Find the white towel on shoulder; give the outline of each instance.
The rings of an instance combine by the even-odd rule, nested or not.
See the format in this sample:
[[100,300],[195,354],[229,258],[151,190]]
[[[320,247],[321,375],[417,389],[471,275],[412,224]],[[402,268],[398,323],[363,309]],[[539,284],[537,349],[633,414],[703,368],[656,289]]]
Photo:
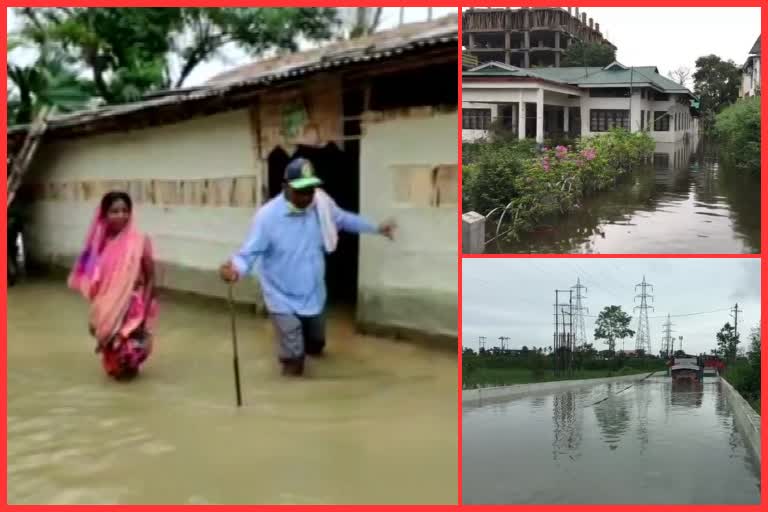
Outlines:
[[333,253],[336,249],[338,241],[338,230],[334,220],[333,213],[335,202],[323,189],[317,188],[315,191],[315,203],[317,211],[325,249],[328,254]]

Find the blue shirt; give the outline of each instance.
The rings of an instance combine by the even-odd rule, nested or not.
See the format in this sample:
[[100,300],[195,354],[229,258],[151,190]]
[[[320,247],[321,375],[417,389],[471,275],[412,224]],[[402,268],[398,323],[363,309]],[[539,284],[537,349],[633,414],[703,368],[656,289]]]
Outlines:
[[[248,275],[255,265],[268,311],[272,313],[311,316],[321,313],[326,302],[325,271],[325,252],[319,218],[314,204],[302,212],[295,212],[282,193],[266,203],[255,215],[246,239],[240,250],[230,260],[240,276]],[[333,217],[338,229],[355,233],[374,233],[378,231],[377,227],[359,216],[341,209],[334,205]]]

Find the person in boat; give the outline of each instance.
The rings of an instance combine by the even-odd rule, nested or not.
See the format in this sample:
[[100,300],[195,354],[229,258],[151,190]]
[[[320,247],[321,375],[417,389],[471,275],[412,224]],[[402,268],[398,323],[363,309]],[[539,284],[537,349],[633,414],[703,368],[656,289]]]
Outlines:
[[139,231],[134,222],[133,207],[130,196],[124,192],[115,191],[105,194],[96,211],[85,241],[84,248],[75,263],[68,280],[69,287],[81,293],[90,304],[89,321],[89,332],[96,340],[95,352],[101,354],[103,368],[107,374],[117,380],[129,380],[136,376],[152,350],[153,330],[157,315],[154,263],[152,245],[148,236]]
[[338,230],[355,233],[377,233],[393,240],[394,222],[386,222],[376,226],[360,216],[342,209],[319,187],[322,183],[308,160],[297,158],[289,163],[284,172],[283,193],[273,198],[257,211],[245,241],[239,250],[220,269],[221,279],[232,284],[250,273],[255,265],[266,306],[276,332],[279,360],[284,375],[303,375],[306,356],[320,356],[326,344],[324,312],[326,299],[325,274],[325,253],[333,253],[338,240]]

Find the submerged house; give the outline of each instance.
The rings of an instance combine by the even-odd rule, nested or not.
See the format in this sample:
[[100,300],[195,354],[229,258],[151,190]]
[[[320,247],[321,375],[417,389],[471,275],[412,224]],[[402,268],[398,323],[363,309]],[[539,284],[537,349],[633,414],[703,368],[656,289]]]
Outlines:
[[535,138],[540,144],[546,138],[566,135],[571,137],[598,135],[618,126],[632,131],[646,130],[657,142],[676,142],[683,139],[686,134],[698,132],[698,123],[691,102],[696,99],[690,90],[661,75],[655,66],[628,67],[616,62],[604,67],[576,67],[524,69],[497,62],[489,62],[462,73],[462,139],[470,141],[486,137],[493,122],[521,138]]
[[740,92],[740,97],[748,97],[760,95],[760,90],[761,48],[761,38],[759,35],[756,41],[750,51],[747,59],[745,63],[742,67],[742,82]]
[[[378,221],[393,217],[398,223],[397,239],[393,243],[381,237],[342,236],[337,251],[328,258],[327,277],[330,302],[354,302],[358,327],[363,331],[408,337],[409,333],[455,341],[457,334],[457,212],[458,178],[456,136],[458,118],[456,78],[458,33],[456,16],[416,24],[304,52],[248,64],[218,76],[202,86],[155,94],[140,102],[52,117],[20,192],[30,212],[25,239],[31,261],[68,267],[80,248],[96,204],[106,190],[127,190],[135,201],[138,224],[154,238],[161,287],[210,296],[226,296],[226,288],[218,279],[216,270],[242,242],[256,208],[281,191],[283,167],[296,155],[310,159],[339,205]],[[261,306],[261,299],[256,280],[237,285],[237,300]],[[22,146],[29,127],[11,127],[7,141],[10,155]]]

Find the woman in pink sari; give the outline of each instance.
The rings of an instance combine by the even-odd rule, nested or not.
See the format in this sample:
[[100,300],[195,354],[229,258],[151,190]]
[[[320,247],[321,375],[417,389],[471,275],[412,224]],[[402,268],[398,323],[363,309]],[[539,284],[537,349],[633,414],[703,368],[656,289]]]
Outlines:
[[123,192],[109,192],[103,198],[88,233],[84,248],[75,264],[68,281],[70,287],[80,292],[90,302],[89,327],[91,334],[97,341],[96,352],[101,353],[103,366],[108,375],[119,380],[131,379],[137,375],[142,364],[150,354],[152,346],[152,333],[157,314],[154,281],[154,263],[150,239],[136,228],[132,218],[132,202],[130,196]]

